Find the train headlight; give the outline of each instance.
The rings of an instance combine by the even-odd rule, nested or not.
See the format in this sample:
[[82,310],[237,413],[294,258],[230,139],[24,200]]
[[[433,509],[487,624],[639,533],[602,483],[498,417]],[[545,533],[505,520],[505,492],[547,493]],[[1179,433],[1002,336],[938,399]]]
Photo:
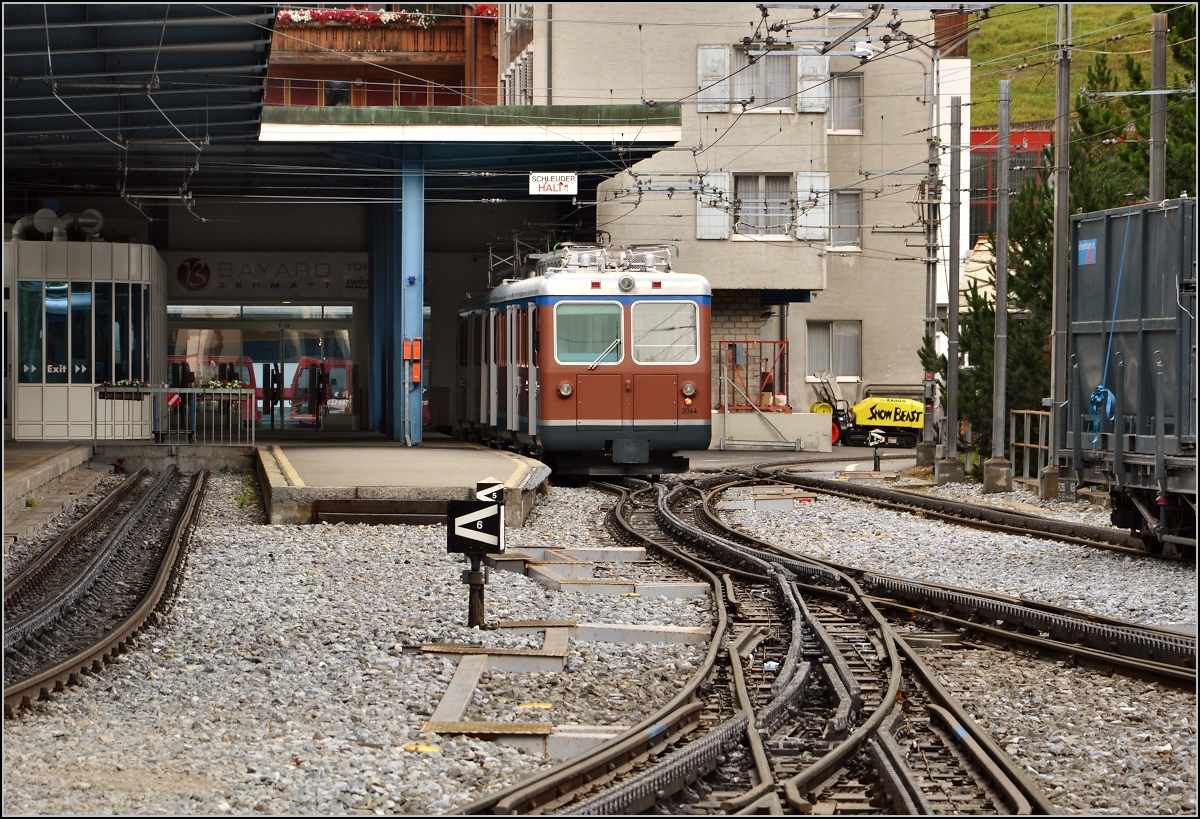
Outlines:
[[559,384],[557,390],[560,396],[565,398],[570,396],[573,391],[572,385],[568,382],[564,381]]
[[690,407],[693,405],[693,398],[689,397],[685,397],[684,402],[683,402],[685,406]]
[[681,390],[682,394],[686,397],[694,396],[696,392],[696,387],[694,383],[690,382],[686,382],[682,385]]
[[620,277],[618,281],[618,285],[621,291],[628,292],[634,289],[635,285],[635,281],[633,277],[627,274]]

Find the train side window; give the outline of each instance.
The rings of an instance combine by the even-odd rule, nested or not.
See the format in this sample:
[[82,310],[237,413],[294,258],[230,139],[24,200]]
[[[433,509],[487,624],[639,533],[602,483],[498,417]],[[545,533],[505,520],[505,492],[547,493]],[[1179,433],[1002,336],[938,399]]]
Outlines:
[[556,360],[560,363],[587,364],[618,363],[623,357],[621,338],[622,309],[620,303],[572,302],[561,302],[555,305]]
[[699,362],[698,323],[698,310],[693,302],[670,302],[654,301],[634,303],[631,313],[633,356],[635,363],[654,363],[693,364]]
[[518,311],[517,318],[517,335],[518,339],[517,358],[518,365],[523,366],[528,366],[529,362],[528,358],[529,308],[524,306]]
[[531,362],[535,367],[538,361],[540,338],[540,323],[538,319],[538,309],[536,305],[531,308],[533,313],[532,330]]
[[507,364],[507,313],[497,311],[495,321],[495,341],[494,345],[495,357],[495,364],[503,366]]

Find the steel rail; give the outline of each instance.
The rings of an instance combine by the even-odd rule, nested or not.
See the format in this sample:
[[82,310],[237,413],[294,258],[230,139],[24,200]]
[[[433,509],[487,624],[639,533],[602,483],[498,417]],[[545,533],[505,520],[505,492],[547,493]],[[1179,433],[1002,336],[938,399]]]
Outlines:
[[[804,789],[840,768],[864,743],[878,734],[880,724],[889,716],[896,703],[901,683],[901,670],[900,657],[893,634],[885,619],[866,598],[854,580],[846,575],[844,579],[861,604],[880,629],[883,636],[884,653],[890,664],[888,686],[881,699],[879,707],[841,743],[807,768],[784,782],[784,790],[787,801],[794,809],[806,813],[812,811],[812,803],[806,798]],[[838,656],[836,646],[828,645],[830,656]]]
[[1120,654],[1096,650],[1034,635],[1011,631],[933,611],[915,608],[911,605],[881,598],[872,598],[876,605],[909,616],[916,615],[939,620],[951,626],[983,633],[997,640],[1021,644],[1041,652],[1071,659],[1078,664],[1109,671],[1120,667],[1127,675],[1147,677],[1156,681],[1167,683],[1182,690],[1194,690],[1197,680],[1195,669],[1187,669],[1177,666],[1146,659],[1131,658]]
[[[908,642],[894,632],[890,625],[886,628],[893,634],[897,646],[903,654],[914,674],[918,674],[927,690],[941,707],[952,714],[962,731],[958,736],[969,736],[975,745],[963,745],[969,751],[976,745],[991,762],[986,768],[999,774],[1016,788],[1028,803],[1032,812],[1039,814],[1054,814],[1059,813],[1039,787],[996,742],[993,737],[976,722],[938,680],[933,672]],[[1009,786],[997,781],[998,786],[1009,793]]]
[[60,590],[18,620],[6,626],[3,638],[3,647],[6,652],[11,650],[37,632],[46,628],[67,609],[77,604],[90,589],[94,581],[107,566],[128,534],[149,512],[176,472],[174,465],[169,465],[161,473],[145,494],[122,520],[96,551],[77,575]]
[[1068,542],[1140,557],[1157,557],[1170,560],[1178,559],[1148,551],[1142,541],[1128,532],[1085,524],[1071,523],[1040,515],[1001,510],[991,507],[939,498],[908,491],[852,484],[838,480],[768,471],[756,465],[752,473],[759,477],[795,485],[813,491],[859,500],[865,499],[884,507],[902,511],[921,510],[925,515],[959,524],[1022,535]]
[[[1184,634],[1144,630],[1127,624],[1122,626],[1095,623],[1040,608],[1032,609],[965,591],[951,591],[915,581],[906,581],[866,573],[862,582],[878,597],[886,597],[901,605],[917,600],[924,605],[938,603],[953,609],[964,609],[979,617],[984,617],[1049,634],[1054,642],[1067,646],[1077,645],[1084,650],[1095,650],[1108,654],[1119,649],[1126,658],[1151,661],[1190,671],[1194,680],[1196,665],[1196,640]],[[948,620],[952,617],[929,610],[929,614],[938,614]],[[978,622],[962,619],[966,624]]]
[[[825,569],[826,574],[837,575],[838,580],[849,587],[855,600],[875,623],[883,637],[883,652],[890,666],[887,688],[878,706],[865,721],[844,740],[814,763],[782,784],[784,795],[792,809],[809,813],[813,808],[803,789],[833,773],[851,759],[864,744],[877,736],[880,724],[889,716],[896,703],[901,684],[901,665],[893,634],[884,617],[871,603],[854,579],[844,574]],[[673,531],[691,540],[699,540],[728,559],[758,567],[766,563],[766,574],[777,578],[781,570],[790,575],[790,569],[800,569],[804,574],[819,567],[818,562],[800,562],[778,554],[752,555],[747,553],[746,547],[685,524],[670,513],[661,500],[659,509],[665,522]],[[802,600],[798,600],[801,612],[830,657],[830,662],[825,664],[825,673],[841,704],[834,721],[843,726],[838,732],[850,729],[850,714],[861,707],[860,687],[831,636],[815,617],[810,616]],[[706,508],[717,489],[702,494],[701,506]],[[884,777],[899,777],[899,773],[893,767]],[[679,486],[669,494],[680,494],[687,487]],[[740,801],[730,805],[734,808],[744,807]],[[897,782],[892,785],[898,788],[908,787]]]
[[[771,561],[786,561],[800,568],[822,568],[821,576],[835,575],[850,592],[822,589],[859,603],[876,623],[884,637],[885,652],[892,664],[888,688],[878,709],[846,740],[815,763],[784,783],[785,796],[792,807],[801,812],[810,812],[813,808],[803,789],[833,773],[862,745],[879,736],[879,727],[890,713],[901,685],[900,654],[904,654],[927,689],[948,709],[957,714],[963,714],[961,706],[937,683],[928,667],[923,664],[909,645],[899,636],[852,576],[815,559],[793,560],[774,553],[789,550],[772,549],[762,558]],[[987,774],[1006,797],[1012,810],[1027,810],[1030,803],[1036,804],[1042,812],[1054,812],[1045,796],[995,744],[987,734],[972,726],[971,736],[975,744],[964,744],[964,748],[979,762]],[[706,494],[704,508],[711,512],[712,501],[719,489]],[[827,672],[831,683],[841,675],[836,671]],[[836,647],[829,646],[830,656],[837,656]]]
[[184,559],[190,546],[191,536],[198,522],[200,507],[207,484],[208,472],[203,471],[194,476],[188,498],[178,514],[172,536],[152,583],[142,602],[119,624],[97,643],[55,666],[28,679],[11,685],[4,690],[5,714],[11,714],[24,703],[30,703],[38,696],[62,689],[88,670],[99,671],[128,645],[146,626],[166,612],[177,589]]
[[756,718],[754,708],[746,684],[745,675],[741,660],[742,649],[755,637],[756,629],[748,629],[732,643],[728,647],[730,662],[740,707],[748,719],[746,735],[748,739],[756,773],[759,783],[737,798],[724,801],[721,807],[727,814],[748,804],[755,802],[766,794],[774,791],[775,783],[770,763],[760,735],[756,729]]
[[[590,750],[584,758],[571,760],[467,805],[461,810],[463,814],[500,813],[528,813],[550,806],[551,800],[544,798],[547,791],[556,795],[572,790],[579,783],[602,781],[620,766],[661,747],[665,739],[686,720],[698,719],[697,710],[702,705],[691,701],[716,666],[728,628],[723,584],[717,576],[685,555],[672,551],[669,556],[691,566],[712,587],[718,620],[704,661],[676,696],[659,710],[625,732]],[[618,513],[611,517],[631,538],[656,551],[662,547],[634,531]],[[633,494],[626,488],[604,483],[595,483],[595,488],[619,495],[617,509],[628,502]],[[738,730],[725,726],[735,735]]]
[[879,770],[887,772],[884,784],[892,799],[896,813],[903,815],[932,815],[935,811],[917,784],[907,764],[904,752],[899,746],[894,735],[903,721],[901,715],[893,713],[882,723],[879,735],[868,743],[868,752]]
[[774,781],[769,760],[759,734],[754,728],[754,713],[740,658],[744,646],[755,639],[757,629],[748,629],[726,646],[740,710],[739,716],[727,721],[697,741],[674,751],[645,771],[614,788],[569,806],[569,815],[627,815],[643,811],[676,791],[679,787],[700,777],[717,767],[721,757],[743,741],[748,741],[758,784],[739,797],[722,803],[722,810],[728,813],[734,805],[742,805],[757,801],[774,790]]
[[29,581],[40,573],[58,554],[67,545],[92,525],[95,520],[126,497],[149,473],[147,469],[142,469],[130,476],[94,506],[79,520],[59,535],[45,550],[34,555],[32,560],[6,583],[3,590],[3,598],[5,602]]
[[713,507],[715,499],[720,491],[750,482],[725,484],[709,493],[704,506],[705,521],[732,540],[744,542],[765,552],[785,555],[803,565],[813,566],[813,576],[828,579],[830,569],[859,579],[876,597],[887,596],[900,601],[936,601],[945,605],[974,610],[1008,622],[1056,635],[1059,642],[1080,644],[1086,647],[1107,651],[1119,645],[1128,656],[1155,660],[1195,671],[1196,665],[1196,638],[1158,627],[1137,625],[1116,619],[1068,608],[949,585],[909,579],[813,559],[733,529],[724,523]]

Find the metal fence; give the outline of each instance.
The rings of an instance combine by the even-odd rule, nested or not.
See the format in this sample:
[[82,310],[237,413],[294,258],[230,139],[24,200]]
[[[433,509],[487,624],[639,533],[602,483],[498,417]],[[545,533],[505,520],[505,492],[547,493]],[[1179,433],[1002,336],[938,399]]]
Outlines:
[[217,446],[254,446],[256,423],[260,419],[255,389],[139,387],[97,387],[94,394],[93,411],[93,442],[148,440],[158,443]]
[[[1010,410],[1009,457],[1015,476],[1017,476],[1018,456],[1019,451],[1022,462],[1020,477],[1037,479],[1048,462],[1049,452],[1048,440],[1050,425],[1050,415],[1049,411],[1025,410]],[[1035,471],[1030,473],[1031,465]]]

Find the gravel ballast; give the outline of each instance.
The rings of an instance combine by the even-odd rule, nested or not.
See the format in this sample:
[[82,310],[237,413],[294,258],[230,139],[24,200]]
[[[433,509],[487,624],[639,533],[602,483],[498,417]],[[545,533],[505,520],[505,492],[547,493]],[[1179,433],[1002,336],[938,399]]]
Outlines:
[[[455,662],[415,650],[423,643],[482,643],[493,647],[537,648],[542,637],[466,628],[467,591],[458,557],[445,554],[445,527],[264,526],[260,506],[241,506],[243,476],[217,473],[212,481],[181,593],[165,625],[145,633],[137,646],[101,673],[4,723],[4,810],[6,814],[445,813],[547,766],[548,760],[497,743],[421,732],[453,676]],[[1178,692],[983,648],[946,650],[928,655],[946,683],[1068,814],[1196,813],[1195,692]],[[807,553],[876,570],[1047,600],[1140,622],[1195,625],[1195,566],[1143,561],[1033,539],[979,532],[823,496],[788,513],[728,511],[746,531]],[[563,673],[485,672],[466,715],[470,719],[551,720],[556,724],[635,724],[671,698],[702,661],[705,647],[626,645],[571,640]],[[517,574],[493,571],[485,594],[488,621],[544,620],[708,626],[713,618],[709,600],[594,596],[552,592]],[[510,549],[528,545],[598,545],[604,541],[601,507],[612,499],[591,489],[556,488],[539,503],[528,527],[508,531]],[[1075,504],[1064,504],[1058,514],[1078,513]]]
[[[1064,813],[1122,815],[1195,814],[1197,807],[1196,695],[1136,680],[1097,673],[981,647],[924,653],[943,681]],[[1175,627],[1196,634],[1196,564],[1134,558],[1087,547],[951,525],[832,496],[820,495],[785,512],[738,510],[722,511],[723,520],[756,537],[815,557],[878,572],[1004,594],[1093,612],[1139,624]],[[1109,513],[1089,504],[1042,501],[1024,488],[1000,495],[983,495],[979,484],[949,484],[928,492],[969,502],[990,504],[1103,527]],[[751,498],[751,491],[738,489],[726,494],[729,500]]]
[[[492,742],[422,731],[450,682],[457,661],[418,651],[423,643],[468,643],[509,648],[539,648],[542,637],[466,628],[468,589],[461,581],[462,561],[447,552],[444,526],[264,526],[261,506],[239,507],[243,478],[215,473],[190,555],[185,584],[165,627],[146,631],[138,646],[100,674],[5,722],[4,813],[297,813],[398,812],[424,814],[449,811],[550,765],[546,758]],[[625,645],[571,641],[563,673],[485,672],[466,716],[472,719],[531,719],[585,725],[636,724],[670,700],[702,662],[706,646]],[[488,622],[529,620],[706,626],[713,620],[709,598],[615,597],[555,593],[518,574],[492,571],[485,593]],[[557,489],[526,528],[508,530],[510,549],[528,545],[600,545],[603,495],[590,489]],[[531,714],[519,706],[532,701],[551,704]]]

